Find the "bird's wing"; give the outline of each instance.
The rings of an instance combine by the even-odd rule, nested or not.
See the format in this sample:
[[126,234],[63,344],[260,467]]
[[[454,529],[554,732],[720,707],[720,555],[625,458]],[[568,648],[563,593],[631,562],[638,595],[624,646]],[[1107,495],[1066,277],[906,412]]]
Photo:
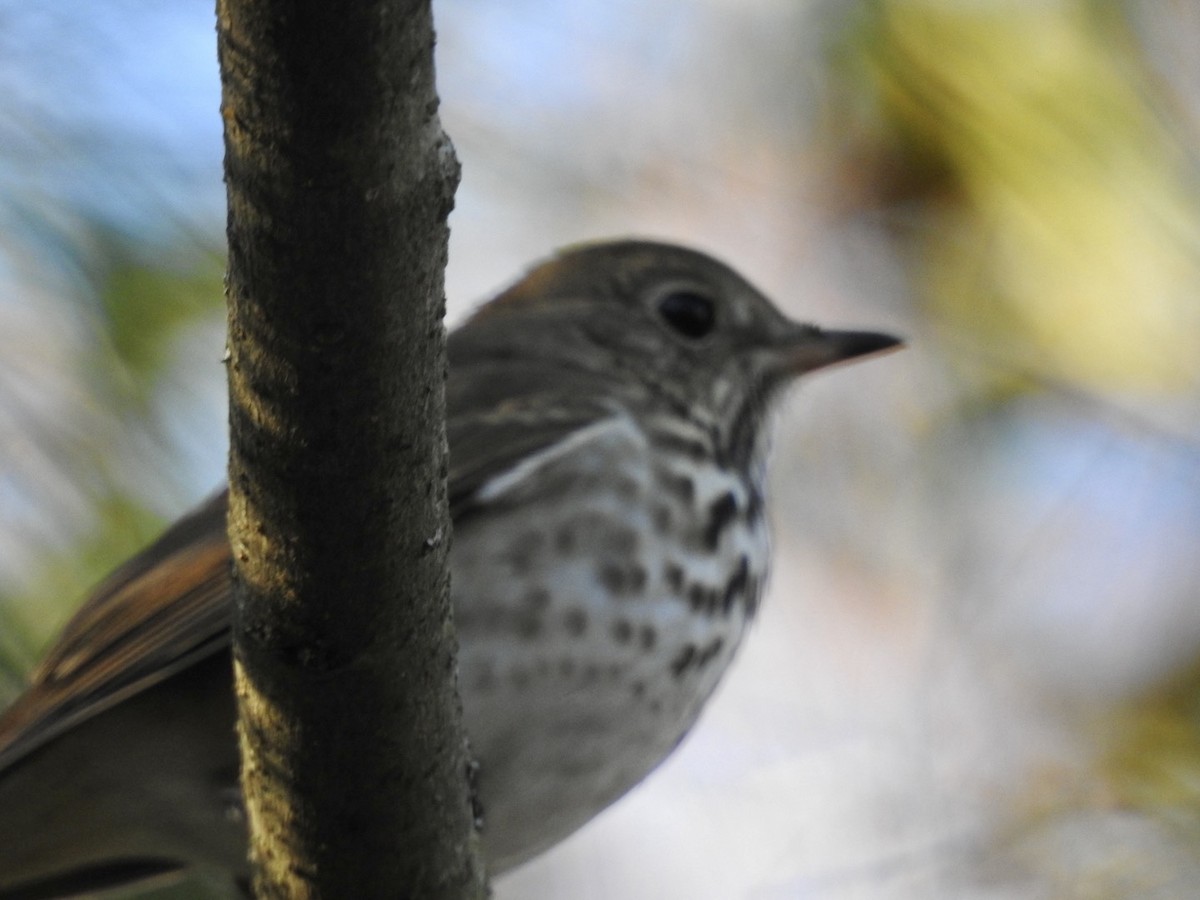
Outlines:
[[450,450],[449,503],[454,526],[458,530],[481,504],[495,499],[498,485],[532,473],[550,454],[592,438],[623,417],[594,398],[603,396],[594,375],[564,370],[547,379],[545,367],[508,358],[491,358],[479,353],[455,358],[456,338],[468,337],[462,330],[451,337],[451,377],[447,386],[447,431]]
[[157,683],[228,645],[231,616],[230,597],[231,563],[225,528],[226,496],[223,491],[170,528],[160,538],[111,574],[69,621],[56,644],[32,676],[30,686],[0,718],[0,770],[80,722]]
[[[231,619],[231,560],[225,529],[227,497],[223,491],[183,519],[105,580],[72,618],[42,664],[34,672],[29,687],[0,718],[0,770],[66,730],[229,646]],[[508,484],[522,479],[521,461],[552,458],[555,445],[570,443],[572,437],[594,433],[593,426],[608,414],[604,410],[556,398],[548,404],[535,390],[520,396],[489,397],[489,391],[480,391],[469,401],[460,397],[452,403],[448,426],[452,448],[449,487],[452,517],[457,528],[479,508],[484,492],[492,497],[508,472]]]

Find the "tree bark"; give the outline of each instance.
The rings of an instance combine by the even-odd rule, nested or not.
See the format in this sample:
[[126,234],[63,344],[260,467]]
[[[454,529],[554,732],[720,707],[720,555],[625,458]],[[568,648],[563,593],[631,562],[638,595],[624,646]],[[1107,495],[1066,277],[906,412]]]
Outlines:
[[256,896],[285,898],[484,897],[486,889],[474,827],[468,758],[455,686],[454,639],[448,595],[443,297],[447,226],[459,167],[436,113],[430,2],[328,2],[324,0],[217,0],[225,130],[229,257],[230,529],[238,587],[234,647],[243,771]]

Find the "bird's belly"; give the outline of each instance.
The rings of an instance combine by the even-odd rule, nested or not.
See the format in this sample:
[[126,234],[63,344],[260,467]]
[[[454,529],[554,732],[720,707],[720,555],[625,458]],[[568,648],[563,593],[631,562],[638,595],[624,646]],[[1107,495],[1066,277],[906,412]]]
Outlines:
[[757,603],[768,552],[765,526],[737,513],[752,500],[732,477],[712,484],[715,497],[698,490],[699,478],[687,497],[648,492],[618,503],[609,495],[565,502],[534,523],[502,510],[482,528],[463,529],[452,550],[453,592],[460,640],[460,684],[468,734],[480,766],[479,791],[484,817],[483,844],[493,872],[509,869],[561,840],[634,786],[674,748],[690,728],[731,659]]

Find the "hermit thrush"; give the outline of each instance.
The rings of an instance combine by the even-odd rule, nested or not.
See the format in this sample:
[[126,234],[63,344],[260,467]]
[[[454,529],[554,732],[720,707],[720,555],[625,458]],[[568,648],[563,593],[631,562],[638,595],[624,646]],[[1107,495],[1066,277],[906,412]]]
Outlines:
[[[637,783],[680,742],[725,670],[757,608],[768,566],[768,538],[762,497],[767,411],[783,386],[807,371],[897,346],[886,334],[821,330],[789,321],[739,275],[705,255],[668,245],[621,241],[572,249],[535,268],[449,337],[449,492],[454,528],[452,594],[460,642],[460,683],[467,729],[479,761],[485,855],[494,873],[516,866],[575,830]],[[69,625],[25,692],[0,720],[0,898],[58,896],[206,864],[244,873],[245,836],[239,813],[229,651],[230,567],[221,494],[105,580]]]

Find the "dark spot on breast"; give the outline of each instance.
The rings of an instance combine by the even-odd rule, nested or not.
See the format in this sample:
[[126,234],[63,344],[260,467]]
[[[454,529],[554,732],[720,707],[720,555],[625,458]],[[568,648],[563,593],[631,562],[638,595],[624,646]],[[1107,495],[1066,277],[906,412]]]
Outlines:
[[749,581],[749,565],[747,556],[744,554],[740,557],[738,566],[726,585],[723,593],[722,604],[722,611],[727,617],[731,612],[735,603],[740,599],[746,598],[746,591]]
[[597,572],[597,581],[614,596],[626,596],[638,594],[644,589],[647,577],[645,569],[638,564],[616,563],[608,563],[601,566]]
[[619,497],[626,501],[632,501],[637,499],[641,493],[639,482],[631,478],[620,478],[616,480],[614,487]]
[[705,666],[720,653],[723,646],[723,638],[718,636],[708,643],[698,654],[696,660],[696,668],[699,669]]
[[638,534],[631,529],[615,529],[609,531],[604,535],[603,544],[605,550],[615,556],[623,557],[635,554],[638,548]]
[[644,590],[647,580],[647,573],[644,567],[640,565],[632,565],[629,570],[629,580],[630,590],[634,593],[640,593]]
[[732,492],[725,492],[712,502],[709,508],[708,520],[703,533],[702,539],[704,547],[710,551],[715,551],[719,544],[722,533],[736,518],[738,510],[736,498]]
[[633,697],[636,699],[640,699],[644,696],[646,688],[645,683],[639,680],[633,683],[631,688]]
[[710,616],[715,615],[718,609],[720,601],[720,592],[715,588],[699,583],[694,583],[688,587],[688,599],[689,605],[694,612],[706,614]]
[[550,595],[549,591],[542,587],[535,587],[526,592],[522,597],[520,602],[522,606],[531,611],[542,612],[550,605]]
[[587,616],[583,609],[577,607],[568,610],[564,616],[563,623],[566,630],[571,636],[576,637],[582,636],[586,630],[587,626]]
[[615,594],[623,591],[625,572],[623,565],[612,563],[600,565],[596,575],[597,580],[601,586],[611,593]]
[[678,594],[682,592],[684,581],[684,572],[681,566],[676,563],[668,563],[664,572],[664,576],[668,587],[674,594]]
[[543,534],[534,530],[523,534],[515,541],[507,555],[507,560],[514,574],[519,575],[526,574],[532,569],[545,542]]
[[673,675],[676,679],[681,678],[692,664],[697,654],[697,649],[695,645],[689,643],[684,646],[670,663],[670,669]]
[[571,524],[565,524],[559,528],[555,535],[555,549],[559,555],[569,555],[573,553],[575,549],[577,540],[575,531]]
[[655,530],[661,535],[665,535],[670,532],[673,520],[671,509],[666,506],[658,506],[654,508],[652,519]]
[[514,620],[515,629],[518,636],[527,639],[535,638],[541,633],[542,623],[540,615],[530,609],[516,612]]
[[753,617],[756,613],[759,606],[761,587],[759,579],[754,577],[750,577],[744,595],[744,600],[747,618]]
[[649,652],[655,648],[657,637],[656,631],[651,625],[643,625],[639,634],[640,643],[643,650]]
[[678,498],[688,507],[694,502],[695,494],[695,484],[690,476],[677,474],[672,472],[663,472],[661,478],[664,490]]
[[745,514],[747,521],[752,524],[756,523],[761,519],[763,512],[763,499],[762,494],[757,485],[752,482],[747,485],[747,504]]
[[618,619],[614,624],[612,630],[613,637],[618,643],[627,644],[632,639],[633,631],[633,627],[629,621],[625,619]]

